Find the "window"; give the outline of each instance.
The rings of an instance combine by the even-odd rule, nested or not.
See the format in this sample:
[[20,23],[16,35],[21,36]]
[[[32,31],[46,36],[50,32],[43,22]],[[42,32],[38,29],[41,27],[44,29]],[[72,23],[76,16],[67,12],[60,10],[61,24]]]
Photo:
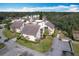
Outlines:
[[48,27],[45,27],[45,29],[48,29]]

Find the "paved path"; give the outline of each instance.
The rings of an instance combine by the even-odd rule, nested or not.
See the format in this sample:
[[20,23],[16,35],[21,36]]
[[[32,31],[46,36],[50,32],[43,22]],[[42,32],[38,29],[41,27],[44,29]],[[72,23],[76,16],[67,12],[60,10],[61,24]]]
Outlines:
[[[4,26],[5,25],[1,24],[0,25],[1,26],[3,27],[1,30],[0,28],[0,37],[1,35],[0,43],[4,43],[4,40],[7,38],[3,35]],[[3,47],[5,48],[0,49],[0,55],[2,55],[8,51],[10,50],[6,47],[8,46]]]

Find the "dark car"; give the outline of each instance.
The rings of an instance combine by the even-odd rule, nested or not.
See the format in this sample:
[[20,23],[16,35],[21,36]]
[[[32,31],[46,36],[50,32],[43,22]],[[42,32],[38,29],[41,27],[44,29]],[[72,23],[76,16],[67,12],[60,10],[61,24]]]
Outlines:
[[0,30],[1,29],[4,27],[0,26]]
[[9,40],[10,39],[5,39],[4,42],[8,42]]
[[0,38],[1,40],[1,35]]

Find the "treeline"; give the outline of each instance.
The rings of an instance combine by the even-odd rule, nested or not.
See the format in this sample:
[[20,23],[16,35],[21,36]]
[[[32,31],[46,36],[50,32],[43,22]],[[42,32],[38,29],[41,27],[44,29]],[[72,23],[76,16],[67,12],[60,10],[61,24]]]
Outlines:
[[0,12],[0,17],[20,17],[28,15],[39,14],[42,12]]
[[62,13],[55,15],[54,16],[51,12],[50,14],[47,14],[47,16],[48,20],[52,22],[54,25],[55,23],[55,27],[56,26],[60,29],[67,32],[69,34],[67,36],[73,39],[74,40],[72,31],[73,32],[75,30],[79,30],[79,13],[64,13],[60,14]]
[[67,14],[69,13],[66,13],[62,12],[64,13],[58,12],[0,12],[0,17],[21,17],[27,15],[39,14],[42,15],[40,14],[44,15],[48,14],[51,15],[49,14],[55,15],[59,14],[62,15]]
[[0,25],[6,18],[11,17],[22,17],[27,15],[40,14],[39,12],[0,12]]

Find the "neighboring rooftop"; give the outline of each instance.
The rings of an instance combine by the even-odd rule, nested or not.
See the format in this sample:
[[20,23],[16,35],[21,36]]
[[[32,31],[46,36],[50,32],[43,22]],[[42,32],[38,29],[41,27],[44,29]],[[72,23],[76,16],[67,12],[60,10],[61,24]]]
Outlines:
[[10,27],[13,29],[18,28],[20,28],[22,26],[23,22],[21,21],[16,21],[12,23]]
[[46,25],[53,29],[54,27],[54,25],[48,21],[47,20]]

